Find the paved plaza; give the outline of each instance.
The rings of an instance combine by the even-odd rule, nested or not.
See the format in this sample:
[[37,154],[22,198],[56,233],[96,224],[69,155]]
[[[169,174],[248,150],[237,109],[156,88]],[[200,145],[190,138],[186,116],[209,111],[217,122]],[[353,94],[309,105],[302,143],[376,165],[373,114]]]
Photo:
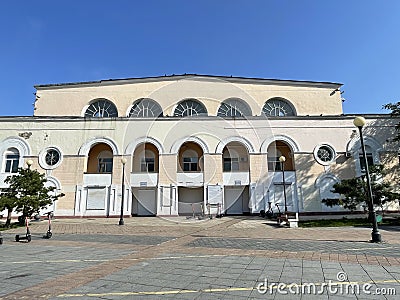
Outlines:
[[47,221],[31,222],[32,242],[15,242],[15,234],[24,234],[24,228],[2,231],[4,244],[0,246],[0,299],[341,299],[398,299],[400,292],[400,236],[398,227],[380,228],[384,242],[380,244],[369,243],[371,229],[360,227],[320,228],[283,228],[258,217],[225,217],[220,219],[200,220],[181,218],[155,218],[126,218],[124,226],[118,226],[118,218],[57,219],[53,220],[53,236],[50,240],[41,238],[47,229]]

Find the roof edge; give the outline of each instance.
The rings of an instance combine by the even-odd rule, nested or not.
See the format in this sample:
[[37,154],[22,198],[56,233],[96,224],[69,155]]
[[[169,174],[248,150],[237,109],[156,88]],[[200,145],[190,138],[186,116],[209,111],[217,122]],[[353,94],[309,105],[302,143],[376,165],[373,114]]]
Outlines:
[[91,86],[98,86],[117,85],[137,83],[163,81],[189,79],[192,78],[201,79],[217,79],[235,83],[252,84],[256,83],[261,84],[273,84],[290,85],[309,86],[339,88],[343,85],[342,83],[299,80],[269,79],[265,78],[249,77],[224,76],[218,75],[187,74],[186,74],[156,76],[150,77],[145,77],[114,79],[108,79],[95,81],[62,83],[33,85],[38,90],[67,88]]

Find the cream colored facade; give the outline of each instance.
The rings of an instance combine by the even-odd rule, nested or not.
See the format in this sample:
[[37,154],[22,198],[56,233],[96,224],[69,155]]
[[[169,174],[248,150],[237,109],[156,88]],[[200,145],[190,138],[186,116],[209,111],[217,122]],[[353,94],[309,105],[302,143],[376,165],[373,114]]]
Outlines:
[[[67,195],[53,204],[57,216],[105,216],[120,215],[122,193],[124,193],[124,215],[181,215],[197,213],[211,205],[214,214],[219,204],[221,211],[228,214],[257,213],[266,209],[269,201],[274,210],[284,207],[283,187],[285,189],[287,206],[290,211],[321,213],[340,211],[340,208],[327,208],[320,200],[327,197],[339,197],[330,192],[332,185],[341,179],[361,175],[359,155],[360,144],[352,116],[342,115],[341,84],[315,82],[183,75],[151,78],[112,80],[93,82],[37,86],[34,117],[1,118],[0,139],[0,183],[4,187],[4,179],[12,173],[12,155],[19,154],[18,166],[23,166],[27,159],[33,159],[35,168],[45,173],[50,183]],[[398,176],[398,147],[386,140],[394,133],[394,121],[383,115],[366,116],[367,124],[364,130],[367,148],[374,163],[384,163],[391,166],[393,171],[390,176]],[[283,154],[286,158],[284,183],[281,166],[276,159]],[[121,158],[128,160],[123,168]],[[397,210],[396,206],[386,208]]]

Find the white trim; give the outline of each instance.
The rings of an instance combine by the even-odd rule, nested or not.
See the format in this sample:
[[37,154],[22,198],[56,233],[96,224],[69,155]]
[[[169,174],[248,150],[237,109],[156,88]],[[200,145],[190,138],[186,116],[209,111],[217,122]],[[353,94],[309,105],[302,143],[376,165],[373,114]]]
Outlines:
[[156,139],[152,137],[141,137],[129,143],[125,149],[124,154],[125,155],[133,155],[134,152],[137,147],[142,144],[146,143],[150,143],[156,147],[158,149],[159,155],[164,153],[165,152],[162,144]]
[[11,137],[8,137],[1,142],[0,145],[0,162],[1,172],[4,172],[4,155],[6,151],[10,148],[14,148],[18,150],[19,152],[20,157],[18,166],[20,167],[24,167],[24,161],[25,161],[24,157],[32,155],[31,154],[31,149],[29,144],[23,139],[19,137],[13,137],[15,136]]
[[171,154],[178,154],[180,147],[186,142],[192,142],[196,143],[202,148],[203,152],[203,154],[207,154],[209,153],[209,149],[207,144],[201,139],[195,136],[188,136],[190,137],[185,137],[175,141],[171,148]]
[[[61,163],[63,159],[63,155],[62,152],[58,146],[49,146],[44,149],[40,151],[38,158],[39,165],[45,170],[51,170],[57,168]],[[60,157],[59,161],[56,164],[52,166],[47,164],[45,157],[47,153],[48,150],[54,150],[58,152]]]
[[260,148],[260,153],[265,154],[267,154],[268,151],[267,151],[270,144],[277,141],[282,141],[289,145],[293,153],[298,152],[300,152],[300,149],[298,145],[294,139],[286,135],[275,135],[265,139]]
[[[346,147],[346,152],[351,154],[352,157],[355,165],[356,178],[362,175],[361,167],[359,157],[359,152],[361,149],[361,143],[359,135],[357,135],[350,140]],[[365,146],[368,146],[372,149],[372,153],[374,164],[380,164],[380,158],[379,154],[383,149],[381,144],[374,138],[370,136],[364,136],[364,142]]]
[[[361,146],[360,138],[358,134],[350,140],[346,147],[346,152],[353,154],[354,154],[360,150]],[[373,137],[367,135],[362,137],[364,137],[364,143],[366,146],[370,146],[374,151],[375,152],[379,152],[383,150],[382,145]]]
[[318,190],[320,187],[321,183],[325,178],[329,178],[335,180],[336,182],[340,182],[341,181],[340,178],[335,175],[331,173],[324,173],[319,175],[315,182],[315,186]]
[[90,149],[95,145],[100,143],[104,143],[110,146],[114,155],[120,155],[120,152],[117,145],[116,144],[113,140],[107,137],[97,137],[89,140],[80,147],[78,154],[84,156],[88,156]]
[[216,148],[215,153],[218,154],[222,154],[223,152],[224,147],[228,144],[232,142],[238,142],[245,146],[249,154],[253,154],[256,153],[254,149],[255,149],[251,142],[244,138],[240,136],[234,136],[223,139],[219,142]]
[[61,188],[61,184],[59,180],[55,177],[51,176],[47,176],[46,179],[47,181],[52,183],[56,187],[57,191],[61,190],[62,186]]
[[[335,161],[337,156],[336,152],[334,148],[331,144],[327,143],[321,143],[317,145],[316,146],[314,149],[313,154],[316,161],[320,164],[324,166],[327,166],[333,164]],[[329,161],[322,161],[318,156],[318,150],[324,146],[328,148],[332,151],[332,159]]]

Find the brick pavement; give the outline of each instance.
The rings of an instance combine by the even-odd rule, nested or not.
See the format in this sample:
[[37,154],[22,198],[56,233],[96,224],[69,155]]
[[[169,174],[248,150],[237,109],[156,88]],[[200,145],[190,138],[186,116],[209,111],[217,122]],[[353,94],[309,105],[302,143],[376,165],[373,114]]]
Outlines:
[[[213,297],[217,299],[265,299],[267,295],[257,293],[256,286],[264,277],[279,282],[294,282],[301,285],[306,280],[319,283],[324,282],[339,272],[345,272],[350,280],[356,280],[361,283],[372,282],[375,287],[395,287],[400,294],[400,254],[400,239],[397,229],[381,230],[385,243],[379,245],[367,243],[371,230],[367,228],[300,228],[296,229],[278,228],[260,218],[225,218],[206,221],[187,220],[183,218],[126,218],[124,226],[117,226],[118,219],[60,219],[53,222],[53,239],[45,240],[40,238],[46,230],[47,222],[32,222],[33,241],[28,244],[11,242],[16,232],[22,233],[24,229],[15,229],[4,232],[5,243],[0,250],[2,254],[0,261],[0,299],[70,298],[77,299],[167,299],[209,299]],[[325,294],[321,296],[334,299],[335,295]],[[273,297],[278,300],[281,294],[274,293]],[[366,295],[358,295],[359,300]],[[298,294],[293,299],[300,299]]]

